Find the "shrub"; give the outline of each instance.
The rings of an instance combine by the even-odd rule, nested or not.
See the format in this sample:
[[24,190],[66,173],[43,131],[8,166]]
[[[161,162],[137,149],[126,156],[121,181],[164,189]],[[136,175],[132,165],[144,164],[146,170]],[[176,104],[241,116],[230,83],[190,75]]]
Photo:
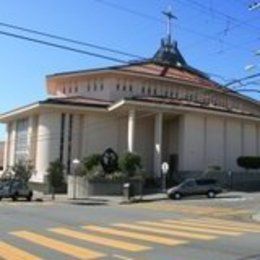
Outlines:
[[86,173],[91,171],[96,167],[100,165],[101,157],[101,155],[99,154],[93,154],[88,156],[83,159],[83,164],[86,171]]
[[47,170],[48,174],[48,180],[52,190],[52,199],[55,199],[55,193],[56,189],[62,185],[64,181],[64,177],[63,173],[64,169],[64,165],[61,163],[59,159],[55,160],[57,161],[50,162],[49,166]]
[[119,171],[115,171],[117,172],[114,172],[110,174],[105,176],[106,179],[113,181],[118,181],[125,180],[127,177],[125,173]]
[[238,165],[239,166],[246,169],[260,169],[260,157],[256,156],[241,156],[237,159],[237,163]]
[[124,154],[123,154],[121,158],[119,160],[119,166],[122,171],[126,173],[127,173],[128,177],[132,177],[136,174],[138,170],[140,170],[142,166],[141,165],[141,157],[134,153],[128,152]]
[[26,182],[28,182],[32,175],[33,167],[29,161],[27,161],[19,160],[13,167],[12,165],[12,170],[14,174],[14,178],[20,179]]

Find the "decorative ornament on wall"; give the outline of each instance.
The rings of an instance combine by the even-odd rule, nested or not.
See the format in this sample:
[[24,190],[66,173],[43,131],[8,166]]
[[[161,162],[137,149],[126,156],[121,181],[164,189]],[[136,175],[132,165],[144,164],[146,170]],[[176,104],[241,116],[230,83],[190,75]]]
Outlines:
[[101,157],[101,164],[105,173],[111,173],[117,170],[118,168],[118,156],[116,152],[111,148],[107,148],[104,152]]

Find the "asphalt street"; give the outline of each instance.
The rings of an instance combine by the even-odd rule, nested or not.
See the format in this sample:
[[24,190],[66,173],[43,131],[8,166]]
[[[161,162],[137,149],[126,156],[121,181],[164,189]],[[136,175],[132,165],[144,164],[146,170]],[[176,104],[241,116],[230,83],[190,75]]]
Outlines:
[[260,259],[260,223],[250,221],[252,205],[259,205],[259,197],[250,195],[212,200],[202,199],[194,199],[177,202],[164,200],[126,205],[112,204],[106,199],[72,202],[65,201],[27,202],[1,201],[0,206],[0,259],[20,260],[48,259],[52,260],[67,259],[171,259],[240,259]]

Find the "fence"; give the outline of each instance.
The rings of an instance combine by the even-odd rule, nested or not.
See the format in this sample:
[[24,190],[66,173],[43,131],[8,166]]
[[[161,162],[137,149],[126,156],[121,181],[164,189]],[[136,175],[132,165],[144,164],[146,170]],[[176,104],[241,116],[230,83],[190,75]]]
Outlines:
[[194,171],[183,171],[177,172],[173,174],[173,181],[179,183],[185,179],[190,178],[209,178],[216,179],[220,184],[220,185],[224,187],[232,190],[243,191],[260,191],[260,171],[252,171],[247,171],[240,172],[232,171],[212,171],[208,172]]

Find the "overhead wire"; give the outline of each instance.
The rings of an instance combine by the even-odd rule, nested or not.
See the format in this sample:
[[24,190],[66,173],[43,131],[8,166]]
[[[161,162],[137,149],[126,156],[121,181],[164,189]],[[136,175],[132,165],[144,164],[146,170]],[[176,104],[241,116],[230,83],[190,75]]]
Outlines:
[[3,35],[10,37],[19,39],[36,43],[43,45],[49,46],[69,51],[86,55],[93,56],[99,58],[106,59],[111,61],[118,62],[126,64],[128,64],[129,63],[121,59],[115,58],[105,55],[88,51],[80,49],[75,48],[68,46],[55,43],[30,37],[29,37],[22,35],[8,32],[0,30],[0,34]]
[[[93,0],[99,3],[110,7],[115,9],[136,15],[140,17],[152,20],[157,22],[164,23],[164,21],[154,16],[149,15],[143,12],[141,12],[125,7],[122,5],[116,4],[110,1],[106,0]],[[187,27],[179,24],[178,25],[177,23],[176,28],[180,28],[182,30],[187,32],[201,37],[205,39],[213,41],[218,42],[220,41],[218,36],[209,35],[203,32],[198,31]],[[242,51],[246,51],[242,46],[232,43],[222,40],[221,43],[230,47],[229,49],[239,49]],[[189,48],[195,47],[194,46],[194,44],[189,44]],[[212,53],[215,54],[215,53],[216,52]]]
[[87,47],[95,48],[96,49],[122,55],[131,57],[136,58],[142,59],[145,58],[138,55],[127,52],[106,47],[107,46],[102,46],[95,44],[83,41],[81,41],[66,37],[37,30],[20,26],[13,24],[7,23],[0,21],[0,26],[5,27],[11,29],[18,30],[23,32],[30,33],[46,37],[71,43]]

